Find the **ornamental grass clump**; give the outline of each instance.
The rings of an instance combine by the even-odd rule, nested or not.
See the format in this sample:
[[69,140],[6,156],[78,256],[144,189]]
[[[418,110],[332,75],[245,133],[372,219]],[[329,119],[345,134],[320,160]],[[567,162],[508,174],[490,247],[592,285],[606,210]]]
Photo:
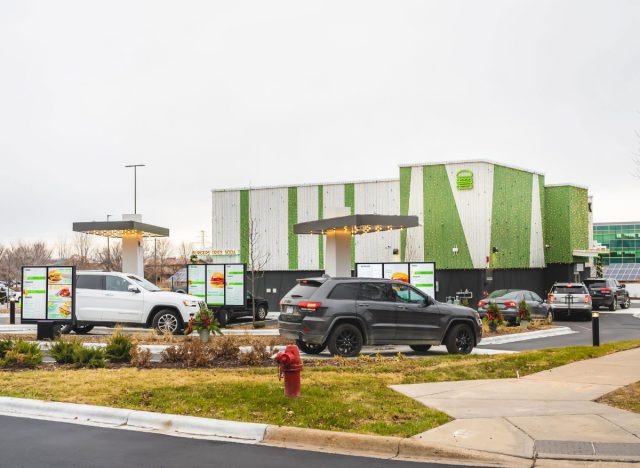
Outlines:
[[0,359],[4,358],[6,353],[13,348],[14,344],[13,340],[7,339],[5,340],[0,340]]
[[25,342],[26,341],[17,341],[10,349],[6,350],[4,356],[0,361],[0,367],[11,368],[34,368],[42,364],[43,360],[42,353],[37,344]]
[[78,349],[82,347],[82,343],[78,341],[73,340],[69,341],[64,341],[59,339],[54,342],[49,351],[50,356],[59,364],[72,364],[74,361],[74,354]]
[[82,346],[74,351],[73,358],[73,363],[76,368],[102,368],[106,367],[105,351],[101,348],[86,347]]
[[128,363],[131,361],[133,344],[132,340],[127,336],[117,332],[110,339],[105,349],[105,356],[111,363]]

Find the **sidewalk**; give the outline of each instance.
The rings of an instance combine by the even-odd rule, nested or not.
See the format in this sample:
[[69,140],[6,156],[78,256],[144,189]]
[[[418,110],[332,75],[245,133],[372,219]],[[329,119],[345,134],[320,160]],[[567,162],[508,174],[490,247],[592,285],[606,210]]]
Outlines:
[[522,378],[431,383],[393,386],[395,390],[428,406],[442,411],[457,419],[449,423],[413,437],[426,443],[440,444],[446,447],[475,450],[527,458],[624,461],[640,461],[640,415],[593,402],[602,395],[640,380],[640,348],[578,362]]

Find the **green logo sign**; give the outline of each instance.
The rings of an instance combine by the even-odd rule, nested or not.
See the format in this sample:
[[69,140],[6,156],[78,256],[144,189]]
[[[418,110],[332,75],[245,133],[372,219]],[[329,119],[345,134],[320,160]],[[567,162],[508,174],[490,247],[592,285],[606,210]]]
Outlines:
[[462,170],[456,173],[456,184],[458,190],[469,190],[473,189],[473,172],[469,170]]

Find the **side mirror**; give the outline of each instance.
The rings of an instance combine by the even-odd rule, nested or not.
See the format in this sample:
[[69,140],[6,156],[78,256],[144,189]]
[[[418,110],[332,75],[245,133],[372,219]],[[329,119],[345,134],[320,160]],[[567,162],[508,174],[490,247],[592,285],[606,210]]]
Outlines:
[[626,284],[620,284],[619,286],[621,287],[619,288],[626,289]]
[[136,293],[140,293],[140,289],[137,286],[131,285],[128,286],[128,291],[131,292]]

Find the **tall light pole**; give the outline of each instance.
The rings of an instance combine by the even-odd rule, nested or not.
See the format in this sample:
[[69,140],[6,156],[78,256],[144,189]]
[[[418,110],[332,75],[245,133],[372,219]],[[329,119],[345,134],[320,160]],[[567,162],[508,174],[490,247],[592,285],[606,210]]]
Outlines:
[[134,169],[134,214],[137,214],[137,168],[140,167],[145,167],[145,164],[135,164],[131,165],[126,165],[125,168],[129,168],[133,167]]

